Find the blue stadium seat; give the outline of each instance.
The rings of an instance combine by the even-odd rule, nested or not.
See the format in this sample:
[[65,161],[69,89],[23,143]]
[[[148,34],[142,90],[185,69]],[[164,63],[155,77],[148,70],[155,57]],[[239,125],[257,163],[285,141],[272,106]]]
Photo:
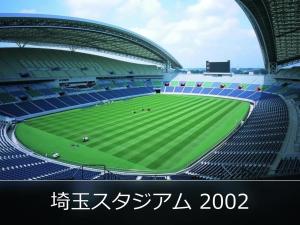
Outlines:
[[28,115],[28,113],[24,111],[20,108],[14,104],[7,104],[3,105],[0,105],[0,114],[7,115],[9,115],[13,117],[18,117]]
[[48,98],[44,100],[57,108],[63,108],[68,106],[68,105],[61,101],[56,97],[52,97],[54,98]]
[[195,87],[185,87],[183,91],[183,93],[191,93],[194,88]]
[[84,98],[83,98],[79,95],[72,95],[68,96],[70,98],[74,101],[79,103],[80,104],[85,104],[89,102],[89,101]]
[[98,101],[102,101],[106,99],[106,98],[101,95],[102,92],[94,92],[87,94],[89,95],[93,98],[97,99]]
[[240,98],[246,98],[250,96],[256,92],[253,91],[244,91],[244,92],[237,96]]
[[236,97],[244,92],[245,91],[237,89],[235,90],[228,95],[228,96],[235,97]]
[[208,94],[214,89],[212,88],[203,88],[203,91],[202,89],[201,94]]
[[47,111],[52,110],[57,108],[53,105],[52,105],[48,102],[42,99],[38,99],[40,100],[33,100],[32,103],[45,111]]
[[56,98],[58,99],[64,103],[68,106],[72,106],[79,105],[80,103],[76,101],[69,96],[63,96]]
[[175,87],[174,92],[181,93],[183,92],[184,88],[185,87],[180,86],[179,87]]
[[202,92],[203,88],[199,87],[195,87],[192,92],[192,93],[196,94],[200,94],[198,93]]
[[222,91],[224,90],[220,88],[214,88],[210,93],[210,95],[217,95]]
[[224,96],[228,96],[232,91],[233,93],[233,89],[228,89],[226,88],[222,90],[218,95]]
[[94,97],[86,93],[87,94],[79,94],[80,97],[86,100],[86,101],[91,103],[94,102],[98,101],[99,100]]
[[168,86],[166,87],[165,88],[165,92],[173,93],[172,92],[174,91],[174,87]]
[[31,114],[42,112],[43,110],[31,103],[32,102],[27,101],[25,102],[16,103],[16,105],[22,109],[22,110],[27,112]]

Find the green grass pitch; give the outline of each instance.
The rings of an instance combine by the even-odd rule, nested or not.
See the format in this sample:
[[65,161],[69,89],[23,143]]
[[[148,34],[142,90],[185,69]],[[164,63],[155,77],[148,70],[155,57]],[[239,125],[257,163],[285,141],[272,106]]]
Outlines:
[[[247,115],[249,108],[249,103],[241,101],[201,96],[167,95],[158,94],[119,101],[108,104],[62,112],[28,120],[17,125],[16,137],[27,147],[42,155],[50,156],[57,151],[60,155],[58,160],[74,164],[95,165],[103,165],[111,169],[136,170],[142,172],[161,173],[177,171],[187,166],[216,145],[232,132]],[[86,143],[81,140],[84,136],[90,137]]]

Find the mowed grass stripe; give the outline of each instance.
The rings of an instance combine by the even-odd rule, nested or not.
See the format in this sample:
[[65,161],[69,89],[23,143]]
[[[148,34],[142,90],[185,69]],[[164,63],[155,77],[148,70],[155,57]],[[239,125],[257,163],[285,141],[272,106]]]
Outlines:
[[[147,114],[142,118],[137,121],[138,120],[127,121],[129,122],[120,124],[117,128],[111,129],[111,133],[108,133],[102,132],[106,137],[106,138],[95,141],[88,144],[90,147],[94,147],[100,144],[101,144],[101,150],[103,150],[103,145],[106,141],[110,145],[112,145],[116,139],[120,139],[120,138],[124,139],[128,138],[129,135],[133,135],[136,137],[137,132],[142,132],[146,129],[150,129],[155,126],[162,122],[164,122],[164,118],[168,118],[166,117],[171,113],[169,112],[175,111],[175,110],[179,112],[183,110],[187,110],[186,103],[181,103],[180,105],[174,104],[170,107],[166,107],[164,110],[154,114],[150,113]],[[210,100],[203,100],[203,102],[207,102]],[[194,105],[197,101],[193,101]],[[147,125],[151,125],[151,127],[147,127]]]
[[17,125],[16,133],[16,137],[20,140],[22,140],[22,143],[29,148],[44,156],[47,154],[50,158],[54,151],[60,153],[59,161],[70,163],[77,165],[93,165],[97,167],[96,165],[100,166],[104,165],[108,168],[114,167],[117,165],[122,168],[126,169],[130,169],[134,168],[142,171],[147,169],[146,167],[137,164],[131,163],[124,159],[121,159],[105,153],[102,153],[94,149],[89,148],[83,145],[79,145],[74,148],[74,143],[66,139],[48,133],[27,125],[25,123],[21,123]]
[[[109,105],[104,105],[106,106],[101,106],[95,107],[98,111],[94,111],[87,115],[79,117],[75,117],[71,116],[70,118],[60,119],[60,121],[55,123],[50,124],[46,125],[39,126],[40,129],[43,129],[48,131],[49,132],[53,132],[57,134],[58,135],[63,135],[65,131],[66,132],[69,132],[68,128],[73,130],[72,131],[73,133],[74,129],[74,123],[76,123],[76,127],[81,128],[81,125],[87,127],[89,127],[89,125],[94,125],[96,120],[97,121],[108,120],[108,118],[111,118],[111,108],[109,112],[104,112],[103,109]],[[116,109],[116,107],[113,107],[114,111],[114,119],[118,118],[122,118],[122,111],[124,114],[124,106],[121,107]],[[83,121],[85,122],[79,124],[75,121]],[[63,126],[63,129],[60,128]],[[136,107],[138,106],[133,106]]]
[[[37,126],[37,128],[45,130],[48,132],[52,132],[58,135],[63,135],[66,133],[70,133],[69,129],[68,128],[72,129],[71,133],[73,133],[74,132],[74,127],[76,127],[75,130],[79,130],[82,128],[89,128],[91,127],[96,129],[97,128],[93,125],[99,123],[100,125],[105,123],[105,122],[109,121],[109,126],[113,123],[119,123],[115,120],[120,118],[119,122],[120,122],[124,119],[124,106],[123,104],[122,107],[119,111],[115,111],[115,108],[113,108],[113,117],[112,119],[111,109],[109,113],[104,113],[100,110],[104,107],[108,107],[111,105],[106,105],[104,106],[100,106],[96,107],[97,111],[93,111],[90,115],[86,115],[79,118],[73,119],[73,116],[71,116],[72,121],[68,120],[68,118],[59,120],[60,121],[59,123],[63,126],[63,130],[62,127],[57,123],[48,123],[49,125],[44,126],[46,125]],[[126,115],[132,116],[132,111],[127,111],[129,112],[125,112]],[[161,105],[161,100],[159,104],[159,102],[153,105],[155,107]],[[84,122],[82,123],[78,123],[78,120]],[[128,105],[127,109],[131,107],[129,106]],[[115,103],[110,106],[112,106],[117,103]],[[101,121],[104,120],[104,122]],[[75,126],[73,125],[76,124]],[[73,134],[76,135],[75,133]]]
[[160,167],[168,161],[170,160],[171,161],[174,156],[185,150],[184,146],[186,145],[192,140],[196,138],[208,129],[213,125],[213,123],[223,118],[225,113],[225,115],[231,111],[232,111],[232,108],[236,108],[239,104],[237,101],[236,103],[232,103],[227,105],[225,110],[216,111],[216,113],[212,115],[207,119],[206,118],[205,122],[198,126],[199,128],[200,129],[196,130],[190,134],[188,138],[182,139],[180,137],[180,140],[176,148],[170,148],[162,155],[154,159],[151,163],[147,164],[147,167],[151,169],[158,168]]
[[[186,107],[185,103],[184,105],[180,107],[177,104],[173,109],[171,108],[167,108],[167,109],[164,113],[160,113],[155,115],[150,115],[146,118],[143,118],[140,123],[129,123],[128,126],[125,126],[125,130],[123,125],[120,130],[116,130],[113,135],[114,136],[110,135],[105,139],[101,139],[101,144],[108,140],[109,145],[119,146],[121,140],[119,140],[121,136],[122,139],[128,139],[132,137],[136,137],[136,133],[142,133],[148,129],[150,130],[151,129],[155,127],[161,125],[159,124],[166,121],[159,120],[162,119],[167,118],[170,113],[174,111],[171,110],[177,110],[180,112],[186,108]],[[105,150],[104,149],[102,144],[101,147],[101,151]],[[118,142],[116,144],[115,142],[116,138]],[[100,142],[97,142],[97,144],[100,144]],[[176,116],[178,115],[174,115],[172,116]]]
[[219,110],[227,104],[227,102],[221,102],[221,104],[217,101],[212,103],[214,104],[210,105],[199,110],[194,111],[182,117],[175,119],[170,125],[159,130],[151,135],[147,135],[142,142],[147,142],[152,139],[153,140],[151,146],[148,146],[145,148],[142,147],[137,150],[136,146],[142,146],[141,140],[128,148],[134,150],[130,151],[123,151],[114,155],[116,156],[128,159],[128,160],[136,163],[151,155],[151,154],[155,154],[162,149],[171,141],[185,132],[189,132],[189,128],[195,124],[202,122]]
[[[239,125],[241,120],[242,120],[247,116],[249,108],[249,104],[245,102],[240,102],[237,106],[233,108],[226,114],[220,119],[204,130],[200,135],[193,139],[190,139],[190,135],[184,137],[178,137],[176,141],[170,143],[175,153],[170,157],[170,160],[165,160],[164,164],[160,166],[160,169],[165,169],[173,165],[174,160],[183,166],[181,167],[187,166],[191,163],[187,163],[191,161],[196,157],[199,157],[204,154],[211,149],[218,143],[222,141],[227,135],[226,134],[230,133]],[[231,119],[235,118],[234,123],[227,124],[223,122]],[[198,128],[194,129],[190,132],[197,132]],[[146,162],[142,162],[141,164],[146,164]],[[185,137],[186,140],[182,141]],[[159,155],[156,157],[160,157]],[[155,158],[152,159],[155,160]]]
[[[140,112],[136,114],[133,114],[131,110],[130,111],[120,115],[120,116],[111,120],[102,121],[98,122],[98,125],[90,127],[87,124],[85,127],[85,122],[80,125],[79,127],[72,131],[72,134],[68,135],[65,137],[74,140],[80,140],[84,131],[89,136],[91,140],[89,143],[91,143],[101,136],[101,137],[107,133],[115,131],[119,131],[120,128],[123,128],[131,124],[137,123],[144,120],[145,118],[146,117],[157,114],[164,113],[165,109],[165,107],[173,107],[175,102],[173,101],[168,101],[170,102],[166,105],[162,103],[159,105],[154,106],[155,108],[152,107],[152,111],[151,112],[143,111],[145,112]],[[182,105],[184,104],[185,100],[182,100]],[[64,136],[64,133],[60,134]]]
[[[117,155],[115,156],[123,157],[127,156],[129,159],[131,155],[141,151],[145,148],[150,145],[144,143],[151,143],[151,146],[162,139],[169,136],[173,129],[177,129],[178,123],[184,123],[184,121],[195,118],[198,114],[203,113],[208,110],[211,111],[217,106],[218,102],[213,101],[213,102],[201,107],[196,108],[192,108],[191,110],[183,112],[180,116],[174,115],[171,112],[172,117],[167,117],[166,119],[167,123],[162,126],[157,126],[152,129],[148,129],[148,132],[142,133],[138,139],[127,139],[126,142],[119,146],[116,146],[117,150],[113,152]],[[153,148],[152,151],[156,151]],[[138,146],[138,148],[134,148]]]
[[[115,126],[120,126],[124,123],[132,123],[139,120],[143,120],[144,115],[149,115],[149,113],[147,112],[140,112],[136,114],[133,114],[131,108],[128,112],[122,113],[117,117],[113,116],[114,117],[109,120],[105,119],[107,120],[101,121],[93,122],[89,125],[84,122],[79,125],[77,125],[75,129],[72,129],[72,132],[66,131],[60,134],[65,136],[67,138],[74,140],[81,140],[81,138],[84,133],[89,135],[90,138],[91,136],[91,140],[95,140],[95,138],[98,138],[97,135],[101,135],[105,132],[113,131],[114,130],[120,128]],[[163,104],[161,103],[160,105],[156,105],[157,109],[155,109],[153,113],[158,113],[163,112]],[[169,101],[168,105],[172,106],[174,102],[170,101]],[[181,101],[184,102],[184,100]]]
[[[113,105],[115,111],[118,112],[123,110],[124,106],[123,107],[124,104],[131,107],[137,107],[141,104],[144,104],[150,101],[145,99],[140,100],[136,100],[136,98],[133,99],[128,100],[127,99],[128,103],[123,101],[118,101],[111,105],[103,104],[98,107],[91,106],[91,107],[81,109],[77,109],[69,111],[54,114],[36,119],[34,119],[27,121],[27,124],[32,125],[38,124],[47,126],[52,124],[50,123],[59,123],[75,121],[83,117],[88,116],[93,114],[101,109],[102,113],[94,116],[94,118],[101,118],[106,116],[111,113],[110,105],[111,106]],[[154,102],[159,103],[162,101],[158,99],[160,98],[155,97],[153,100]]]
[[176,107],[172,110],[167,110],[164,115],[159,114],[155,116],[149,118],[149,120],[145,120],[142,125],[138,125],[133,129],[129,132],[124,134],[125,135],[115,137],[114,139],[108,141],[106,145],[103,145],[103,142],[99,141],[98,144],[101,144],[98,149],[102,151],[111,151],[111,153],[115,147],[118,151],[129,142],[134,140],[138,140],[140,137],[140,135],[145,134],[150,131],[155,129],[161,125],[161,123],[165,124],[167,122],[171,119],[174,118],[182,116],[196,109],[198,107],[194,102],[194,108],[186,107],[186,105],[185,105],[180,108]]
[[[104,119],[111,115],[111,110],[108,105],[101,105],[99,106],[93,106],[86,108],[82,109],[78,109],[61,113],[53,114],[49,116],[42,117],[40,120],[36,119],[26,121],[27,124],[36,127],[40,129],[46,129],[47,127],[54,128],[61,125],[64,125],[64,127],[69,124],[76,122],[81,118],[85,118],[85,121],[93,121],[97,119]],[[124,106],[125,102],[116,102],[113,104],[116,115],[120,112],[124,111]],[[128,104],[128,107],[138,107],[142,104],[144,104],[150,100],[143,100],[142,102],[134,101],[134,104]],[[154,103],[160,104],[161,100],[157,99],[154,99]],[[101,114],[97,113],[101,110]],[[93,117],[89,116],[93,115]],[[130,100],[127,101],[130,102]]]

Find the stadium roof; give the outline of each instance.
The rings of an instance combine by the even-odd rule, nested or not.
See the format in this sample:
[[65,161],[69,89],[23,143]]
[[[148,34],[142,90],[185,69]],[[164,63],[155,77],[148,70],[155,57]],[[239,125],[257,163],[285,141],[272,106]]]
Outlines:
[[250,20],[254,28],[262,50],[266,69],[275,72],[278,66],[283,66],[294,63],[299,62],[300,58],[300,0],[236,0],[236,1],[244,11]]
[[8,13],[0,14],[0,42],[13,42],[17,43],[44,46],[65,47],[75,49],[81,49],[94,50],[122,55],[122,56],[133,57],[138,59],[147,60],[161,64],[167,65],[173,68],[181,68],[180,63],[169,53],[158,45],[146,38],[140,35],[125,29],[107,24],[94,21],[70,17],[55,16],[36,14],[26,14],[18,13],[14,14]]

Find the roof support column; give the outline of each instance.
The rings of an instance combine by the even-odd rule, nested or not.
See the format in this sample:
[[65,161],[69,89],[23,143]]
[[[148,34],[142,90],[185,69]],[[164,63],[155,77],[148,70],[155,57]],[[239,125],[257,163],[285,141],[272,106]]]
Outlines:
[[269,62],[268,71],[269,74],[276,74],[278,70],[278,66],[276,62]]
[[22,42],[16,42],[16,43],[19,48],[23,48],[27,46],[25,45],[28,43]]
[[165,72],[168,73],[171,67],[171,62],[170,61],[166,61],[165,68]]

